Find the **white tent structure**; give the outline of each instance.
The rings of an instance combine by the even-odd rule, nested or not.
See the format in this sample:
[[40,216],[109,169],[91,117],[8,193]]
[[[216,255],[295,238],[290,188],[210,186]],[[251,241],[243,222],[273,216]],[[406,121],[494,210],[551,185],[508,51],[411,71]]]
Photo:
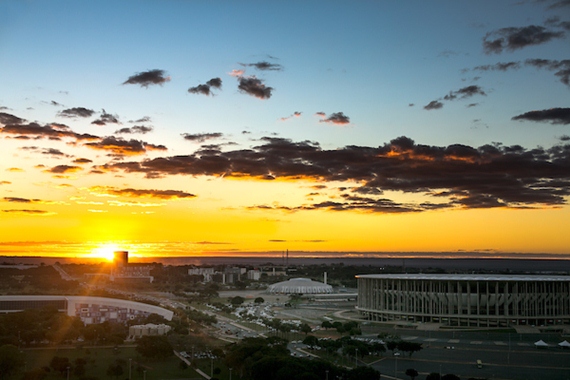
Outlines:
[[565,340],[559,343],[558,344],[559,347],[562,348],[570,348],[570,343],[567,341]]
[[542,340],[540,340],[534,343],[534,344],[536,348],[544,348],[550,346]]
[[287,281],[280,282],[269,286],[267,291],[272,294],[329,294],[333,292],[332,286],[305,278],[294,278]]

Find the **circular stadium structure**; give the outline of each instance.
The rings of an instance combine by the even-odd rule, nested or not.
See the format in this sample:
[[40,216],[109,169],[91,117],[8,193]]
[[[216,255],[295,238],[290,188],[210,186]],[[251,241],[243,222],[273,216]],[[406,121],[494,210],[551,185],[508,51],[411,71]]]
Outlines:
[[294,278],[289,280],[273,284],[268,287],[267,291],[272,294],[325,294],[332,293],[333,290],[331,285],[329,285],[309,279],[305,278]]
[[512,325],[549,325],[570,324],[570,276],[528,275],[460,275],[438,274],[397,274],[391,275],[356,275],[358,286],[358,299],[357,310],[370,321],[400,321],[410,323],[434,322],[454,326],[495,327],[504,327]]

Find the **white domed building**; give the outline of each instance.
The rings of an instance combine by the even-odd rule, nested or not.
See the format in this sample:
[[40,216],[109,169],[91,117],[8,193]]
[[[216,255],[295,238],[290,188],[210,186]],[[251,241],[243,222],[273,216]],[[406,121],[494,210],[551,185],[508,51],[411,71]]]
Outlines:
[[329,294],[333,292],[332,286],[324,283],[305,278],[294,278],[289,280],[273,284],[268,287],[267,292],[273,294]]

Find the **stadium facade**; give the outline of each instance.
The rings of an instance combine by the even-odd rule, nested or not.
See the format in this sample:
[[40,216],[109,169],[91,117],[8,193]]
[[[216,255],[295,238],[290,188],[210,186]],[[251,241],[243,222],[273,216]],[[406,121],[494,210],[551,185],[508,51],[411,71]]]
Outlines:
[[86,324],[95,324],[110,321],[122,323],[132,320],[138,317],[146,317],[151,314],[159,314],[167,320],[171,320],[173,316],[173,312],[161,307],[133,301],[113,298],[84,296],[60,296],[38,295],[9,295],[7,296],[0,296],[0,313],[18,312],[29,309],[37,309],[47,307],[57,308],[61,312],[73,317],[78,317]]
[[410,323],[434,322],[454,326],[487,327],[505,327],[513,325],[549,325],[570,323],[570,276],[524,275],[459,275],[437,274],[371,274],[356,276],[358,285],[358,297],[357,310],[366,318],[373,321],[394,321]]

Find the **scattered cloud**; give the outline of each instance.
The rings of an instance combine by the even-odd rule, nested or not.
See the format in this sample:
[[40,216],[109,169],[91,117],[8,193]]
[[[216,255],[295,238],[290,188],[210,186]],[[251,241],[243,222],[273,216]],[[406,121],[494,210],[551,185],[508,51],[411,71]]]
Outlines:
[[189,88],[187,92],[195,94],[211,95],[211,88],[213,88],[220,89],[222,85],[222,81],[221,78],[217,77],[218,78],[213,78],[209,80],[206,84],[199,84],[198,86]]
[[487,33],[483,39],[483,49],[486,54],[500,54],[505,50],[512,51],[534,45],[539,45],[555,39],[564,37],[565,33],[562,31],[556,31],[550,30],[542,26],[532,25],[522,27],[510,27],[498,29]]
[[[379,147],[348,146],[342,149],[324,150],[316,143],[307,141],[297,142],[282,138],[264,137],[261,144],[250,149],[196,154],[148,159],[138,162],[115,162],[104,166],[104,171],[123,171],[129,173],[143,173],[149,178],[158,178],[169,175],[207,176],[249,178],[259,180],[285,179],[314,182],[320,185],[330,182],[347,184],[343,194],[319,203],[290,206],[263,206],[268,208],[289,211],[324,209],[337,211],[354,210],[373,212],[416,212],[447,208],[478,208],[505,207],[509,208],[556,207],[565,204],[570,192],[570,144],[555,146],[549,149],[537,148],[529,150],[519,146],[485,145],[477,148],[458,144],[440,147],[417,144],[409,137],[400,137]],[[408,193],[421,193],[433,199],[433,203],[428,202],[404,204],[386,198],[383,194],[389,191]],[[351,190],[354,183],[361,184],[357,195]]]
[[73,163],[80,164],[85,164],[92,163],[93,161],[89,159],[85,158],[78,158],[73,160]]
[[240,63],[240,65],[247,67],[253,67],[259,70],[266,71],[282,71],[283,69],[282,65],[268,62],[266,61],[259,61],[261,62],[251,63]]
[[208,140],[213,139],[217,139],[223,137],[223,133],[208,133],[194,134],[184,133],[182,134],[181,134],[185,140],[194,141],[192,142],[202,143]]
[[39,199],[31,199],[15,197],[5,197],[2,199],[6,202],[17,203],[26,203],[30,204],[35,203],[45,203]]
[[320,117],[324,117],[323,118],[320,122],[336,124],[337,125],[346,125],[350,123],[350,118],[347,116],[342,113],[344,112],[337,112],[332,114],[327,117],[325,117],[324,113],[320,112],[315,113]]
[[129,128],[127,127],[115,131],[115,134],[144,134],[149,133],[153,131],[153,127],[149,126],[134,126]]
[[563,124],[565,125],[570,124],[570,108],[553,108],[545,110],[530,111],[520,115],[514,116],[511,120],[525,120],[537,122],[548,122],[552,124]]
[[100,137],[88,134],[79,134],[71,131],[69,127],[62,124],[54,123],[43,126],[36,123],[30,123],[28,124],[13,124],[0,128],[0,133],[15,135],[17,136],[15,138],[25,139],[30,138],[38,139],[47,138],[51,140],[59,140],[62,138],[71,138],[77,141],[90,140],[99,140]]
[[431,110],[440,109],[443,107],[443,103],[439,102],[441,101],[433,100],[435,101],[432,101],[425,106],[423,108],[426,110]]
[[[459,99],[461,100],[464,99],[469,98],[475,95],[481,95],[486,96],[486,94],[480,86],[475,85],[471,85],[459,89],[455,91],[451,91],[441,99],[432,101],[430,103],[423,107],[426,110],[442,109],[443,103],[439,100],[451,101]],[[472,103],[472,105],[476,105],[476,103]]]
[[118,116],[107,113],[103,108],[100,118],[96,120],[92,121],[91,125],[92,124],[103,126],[110,123],[117,124],[119,124]]
[[25,120],[11,114],[0,112],[0,123],[4,125],[15,124],[20,124],[25,122]]
[[187,199],[196,197],[196,195],[182,191],[174,190],[139,189],[128,188],[122,189],[112,187],[96,186],[88,189],[90,193],[100,195],[121,196],[135,198],[153,198],[166,200]]
[[43,170],[48,173],[57,174],[65,174],[78,172],[83,170],[84,169],[78,166],[62,165],[58,165],[46,170]]
[[242,92],[261,99],[269,99],[272,95],[273,88],[265,85],[262,80],[252,76],[244,77],[242,76],[237,78],[239,83],[238,89]]
[[478,94],[478,95],[482,95],[486,96],[486,93],[482,90],[480,86],[475,85],[471,85],[460,89],[456,91],[451,91],[448,95],[444,96],[445,101],[446,100],[453,100],[458,99],[456,98],[463,99],[468,98]]
[[79,117],[85,118],[90,117],[96,112],[92,110],[82,107],[73,107],[75,108],[71,108],[63,110],[59,112],[58,111],[58,116],[63,117],[68,117],[72,118]]
[[1,211],[5,213],[18,214],[27,215],[48,216],[54,215],[57,213],[47,211],[45,210],[22,209],[11,209],[7,210],[3,210]]
[[235,77],[240,77],[244,75],[245,74],[245,70],[239,69],[235,69],[228,73],[228,75]]
[[8,185],[12,183],[9,181],[1,180],[0,183],[0,185]]
[[165,76],[165,70],[154,69],[149,71],[141,72],[129,77],[123,84],[138,84],[139,86],[149,88],[147,87],[151,85],[161,85],[165,83],[170,81],[171,78],[169,76]]
[[166,146],[150,144],[140,140],[133,140],[135,139],[127,140],[112,136],[108,136],[99,141],[83,144],[91,149],[108,151],[115,155],[123,156],[128,155],[137,155],[144,154],[148,151],[163,151],[167,150]]
[[285,121],[290,119],[292,118],[296,118],[301,117],[302,113],[297,111],[292,114],[292,115],[285,117],[281,117],[280,119],[281,121]]
[[13,167],[9,167],[11,168],[7,168],[6,171],[11,172],[23,172],[25,171],[21,168]]
[[492,65],[482,65],[474,67],[473,70],[480,71],[504,71],[521,68],[522,66],[533,67],[540,69],[546,69],[544,70],[554,71],[554,75],[558,77],[563,84],[570,86],[570,60],[564,60],[534,59],[528,59],[524,61],[505,62],[505,63],[500,62]]

